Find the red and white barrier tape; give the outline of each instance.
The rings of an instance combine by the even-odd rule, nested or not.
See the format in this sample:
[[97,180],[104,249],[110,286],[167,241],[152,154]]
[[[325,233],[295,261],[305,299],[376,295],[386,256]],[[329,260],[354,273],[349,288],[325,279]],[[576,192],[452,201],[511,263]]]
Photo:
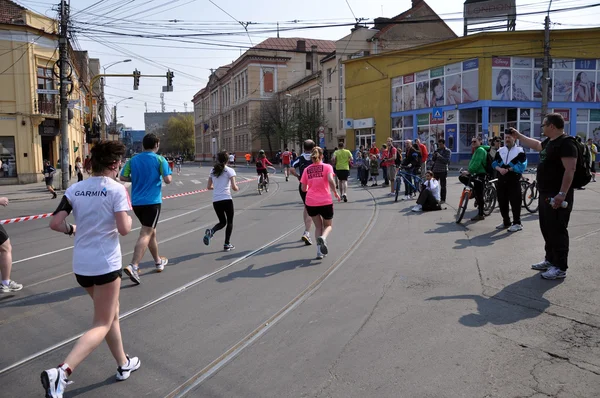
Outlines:
[[[10,219],[0,220],[0,225],[23,222],[51,217],[52,213],[47,213],[45,214],[36,215],[20,217]],[[207,188],[202,190],[199,190],[183,193],[166,196],[161,198],[164,200],[188,196],[205,192],[208,192]],[[251,182],[257,180],[257,178],[247,180],[238,182],[239,184]]]

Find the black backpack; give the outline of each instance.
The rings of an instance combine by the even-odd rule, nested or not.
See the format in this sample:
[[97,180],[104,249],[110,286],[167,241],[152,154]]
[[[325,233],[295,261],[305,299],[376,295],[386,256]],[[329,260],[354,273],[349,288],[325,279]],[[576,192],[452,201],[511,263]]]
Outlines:
[[586,186],[592,179],[591,165],[591,154],[589,148],[583,143],[577,141],[575,137],[569,136],[565,136],[565,139],[569,139],[573,141],[577,147],[578,151],[578,155],[576,169],[573,179],[572,184],[572,188],[582,188]]
[[402,157],[399,149],[396,149],[396,156],[394,162],[395,162],[395,166],[398,167],[402,164]]
[[311,159],[307,160],[305,159],[304,154],[302,154],[298,156],[298,163],[295,168],[298,168],[298,178],[300,179],[302,176],[303,172],[308,166],[312,164],[312,160]]
[[489,147],[486,151],[485,170],[487,175],[491,177],[495,176],[494,175],[494,169],[492,165],[494,159],[491,155],[490,153],[491,147]]

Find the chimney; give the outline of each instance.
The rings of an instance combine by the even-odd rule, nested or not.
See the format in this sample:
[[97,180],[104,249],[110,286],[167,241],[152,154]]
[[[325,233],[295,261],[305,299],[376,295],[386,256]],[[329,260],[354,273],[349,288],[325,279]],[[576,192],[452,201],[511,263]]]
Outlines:
[[314,73],[317,71],[318,67],[318,56],[317,52],[318,46],[316,45],[312,45],[311,48],[312,61],[311,64],[311,72]]
[[423,0],[412,0],[412,6],[413,8],[420,4]]
[[375,18],[373,28],[379,30],[380,30],[386,26],[391,22],[391,19],[384,17],[377,17],[379,18]]
[[306,52],[306,41],[304,40],[298,40],[297,43],[297,51],[300,52]]

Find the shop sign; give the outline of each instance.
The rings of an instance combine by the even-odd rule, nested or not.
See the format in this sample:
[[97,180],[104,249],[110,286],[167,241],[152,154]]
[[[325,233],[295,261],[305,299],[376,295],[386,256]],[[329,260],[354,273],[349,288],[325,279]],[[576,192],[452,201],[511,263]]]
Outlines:
[[432,69],[430,71],[430,76],[431,78],[442,77],[444,74],[444,68],[442,67],[434,69]]
[[512,66],[515,68],[531,68],[533,64],[532,60],[531,58],[513,57],[512,60]]
[[426,81],[429,79],[429,71],[424,71],[420,72],[417,72],[416,75],[416,80],[417,82]]
[[404,75],[403,78],[404,84],[413,83],[415,80],[415,76],[414,74]]
[[500,67],[509,68],[510,66],[510,60],[512,60],[508,57],[496,57],[492,59],[492,66],[495,67]]
[[41,136],[54,137],[59,135],[60,131],[59,125],[59,121],[54,119],[45,119],[39,126],[39,133]]
[[473,69],[477,69],[478,67],[478,59],[474,59],[472,60],[464,61],[463,64],[463,71],[471,70]]
[[530,114],[530,110],[528,109],[521,109],[520,118],[522,120],[530,120],[531,115]]
[[582,59],[577,59],[575,62],[575,69],[586,70],[596,70],[596,60]]
[[590,110],[590,121],[593,122],[600,122],[600,110]]
[[430,123],[430,115],[432,114],[421,114],[417,115],[417,124],[418,126],[431,124]]
[[456,123],[457,119],[457,112],[456,110],[453,110],[445,112],[445,122],[448,123]]
[[445,68],[446,75],[461,73],[462,67],[461,63],[457,63],[455,64],[447,65]]
[[563,116],[565,122],[569,122],[570,120],[570,113],[569,109],[554,109],[554,112],[559,114]]
[[374,119],[375,118],[368,118],[364,119],[358,119],[354,120],[354,129],[356,129],[373,128],[375,124]]

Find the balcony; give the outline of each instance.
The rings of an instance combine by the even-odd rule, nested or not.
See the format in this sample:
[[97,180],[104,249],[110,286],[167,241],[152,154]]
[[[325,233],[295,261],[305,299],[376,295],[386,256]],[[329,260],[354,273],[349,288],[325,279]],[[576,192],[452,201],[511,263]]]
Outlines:
[[41,99],[37,101],[37,113],[41,114],[50,115],[58,115],[58,101],[53,99],[51,100],[45,99],[41,100]]

